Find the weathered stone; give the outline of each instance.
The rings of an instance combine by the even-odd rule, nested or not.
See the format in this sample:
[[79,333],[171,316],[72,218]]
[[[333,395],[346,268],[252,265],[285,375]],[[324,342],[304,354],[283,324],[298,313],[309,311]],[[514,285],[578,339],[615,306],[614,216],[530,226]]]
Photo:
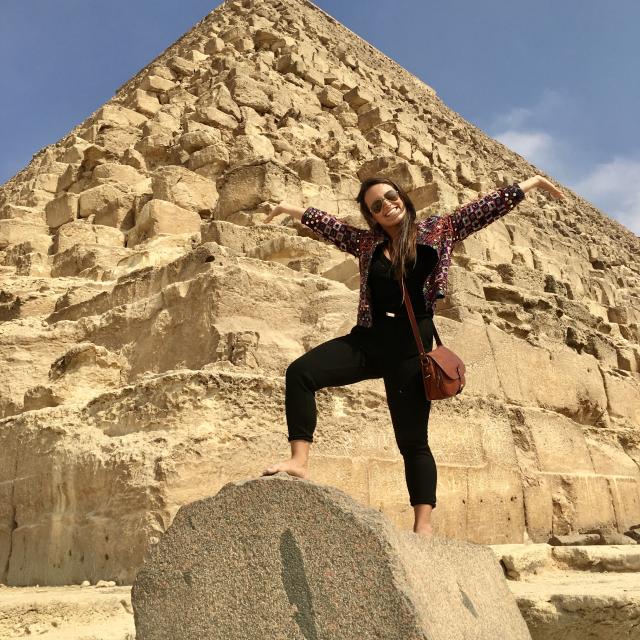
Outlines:
[[135,225],[127,234],[127,247],[132,247],[162,234],[174,235],[199,232],[201,220],[197,213],[187,210],[172,203],[161,200],[154,199],[146,203],[141,211],[136,216]]
[[241,120],[241,112],[239,106],[234,100],[228,87],[225,84],[219,83],[213,87],[211,91],[200,98],[199,101],[204,107],[213,106],[232,116],[237,120]]
[[418,168],[402,159],[392,156],[388,156],[375,159],[364,163],[358,171],[358,177],[362,180],[375,176],[383,176],[390,179],[407,192],[411,192],[424,185],[424,180],[422,174]]
[[227,147],[220,141],[215,141],[215,143],[193,153],[188,161],[188,165],[189,169],[199,172],[203,175],[212,178],[216,177],[222,173],[229,163],[229,153]]
[[199,106],[196,111],[193,117],[204,124],[217,128],[230,130],[231,131],[235,130],[238,125],[238,121],[221,110],[211,106]]
[[225,45],[224,41],[221,38],[215,37],[208,41],[205,45],[204,50],[206,54],[213,55],[220,53],[224,49]]
[[267,95],[263,90],[260,84],[251,78],[239,75],[235,75],[228,84],[229,89],[233,98],[238,105],[249,106],[259,113],[264,113],[270,110],[270,101]]
[[362,132],[365,132],[372,128],[377,126],[391,119],[392,115],[390,111],[383,107],[377,107],[358,115],[358,126]]
[[37,242],[39,246],[43,246],[45,251],[51,241],[46,224],[40,221],[36,222],[17,219],[5,219],[0,221],[0,250],[4,249],[8,246],[21,243],[26,241]]
[[225,220],[233,213],[242,210],[249,210],[266,201],[281,201],[300,188],[299,177],[286,167],[275,162],[260,162],[255,164],[241,165],[231,169],[225,174],[223,183],[219,188],[220,198],[215,217]]
[[120,190],[109,184],[102,184],[81,193],[78,203],[78,216],[84,218],[94,215],[94,223],[109,226],[125,230],[132,225],[132,216],[133,196]]
[[275,154],[275,150],[272,143],[269,138],[261,135],[242,135],[236,137],[232,148],[229,155],[229,161],[231,165],[245,164],[257,161],[266,161],[274,159]]
[[124,235],[122,231],[109,226],[90,224],[83,220],[77,220],[61,225],[57,230],[53,242],[53,253],[65,251],[77,244],[97,244],[105,246],[109,246],[124,247]]
[[359,86],[357,86],[344,94],[344,101],[350,105],[352,109],[356,110],[365,105],[373,103],[375,99],[374,95],[369,91]]
[[343,101],[343,94],[339,90],[335,88],[330,86],[326,86],[319,92],[318,97],[322,105],[329,108],[334,108],[340,105]]
[[202,130],[189,132],[182,135],[178,141],[180,145],[186,152],[190,154],[203,148],[209,146],[213,146],[221,142],[220,132],[212,128],[209,130]]
[[75,220],[78,215],[78,195],[70,193],[64,193],[47,204],[45,208],[47,224],[52,228],[56,228],[64,224]]
[[319,185],[331,186],[331,180],[327,166],[320,158],[305,158],[295,163],[294,167],[301,179]]
[[120,105],[108,104],[97,111],[94,117],[95,121],[103,121],[112,123],[118,125],[123,125],[138,126],[145,122],[147,118],[136,111],[127,108]]
[[162,107],[155,94],[139,89],[134,91],[132,104],[136,110],[143,114],[151,117]]
[[132,187],[147,178],[131,166],[113,163],[106,163],[97,166],[93,171],[92,176],[92,180],[96,185],[114,183]]
[[169,90],[175,87],[175,83],[165,78],[154,75],[148,75],[143,80],[140,88],[148,92],[161,93]]
[[[364,508],[339,490],[280,474],[276,477],[226,484],[217,495],[181,508],[166,534],[150,552],[148,560],[138,573],[132,591],[138,640],[168,640],[222,637],[232,640],[298,636],[303,625],[315,629],[329,628],[334,638],[378,637],[391,638],[428,637],[446,640],[456,637],[527,639],[531,637],[493,552],[486,547],[439,537],[425,539],[408,532],[399,532],[375,509]],[[287,583],[298,578],[304,574],[304,599],[298,602],[298,610],[313,604],[311,624],[289,614],[292,593]],[[241,518],[240,513],[259,513],[262,522],[258,532],[252,524],[255,518]],[[241,539],[251,550],[251,555],[232,551]],[[265,590],[272,594],[268,601],[263,598]]]
[[203,215],[210,215],[217,205],[218,197],[215,182],[208,180],[193,172],[183,167],[168,166],[157,169],[152,177],[153,198],[171,202],[185,209],[197,212]]
[[196,65],[192,62],[182,57],[176,55],[170,58],[167,62],[167,66],[175,73],[180,77],[190,76],[194,73],[196,69]]

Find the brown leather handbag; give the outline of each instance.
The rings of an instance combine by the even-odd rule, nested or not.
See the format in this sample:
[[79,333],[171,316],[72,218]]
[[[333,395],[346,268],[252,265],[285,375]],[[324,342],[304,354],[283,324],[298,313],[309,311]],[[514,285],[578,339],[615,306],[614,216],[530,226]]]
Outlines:
[[404,299],[414,335],[418,348],[426,396],[430,400],[445,399],[459,394],[465,386],[465,366],[462,360],[452,351],[442,344],[434,324],[433,326],[435,339],[438,346],[430,352],[425,352],[413,310],[409,295],[403,279],[402,283]]

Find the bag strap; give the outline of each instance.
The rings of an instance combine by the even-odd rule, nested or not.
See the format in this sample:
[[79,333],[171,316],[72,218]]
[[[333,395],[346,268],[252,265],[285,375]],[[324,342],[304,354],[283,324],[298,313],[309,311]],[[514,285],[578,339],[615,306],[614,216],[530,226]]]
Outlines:
[[[410,298],[403,279],[402,281],[403,295],[414,335],[420,354],[424,354],[425,350],[423,344],[418,328]],[[438,334],[435,324],[433,324],[434,335],[437,345],[442,347],[442,343]]]

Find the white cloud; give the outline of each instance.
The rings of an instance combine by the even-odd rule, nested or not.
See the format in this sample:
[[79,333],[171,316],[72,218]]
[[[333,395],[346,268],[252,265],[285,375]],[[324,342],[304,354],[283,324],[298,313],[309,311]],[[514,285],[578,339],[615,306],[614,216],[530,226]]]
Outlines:
[[[546,174],[555,178],[560,184],[564,183],[608,215],[617,220],[635,234],[640,235],[640,159],[616,157],[612,160],[585,169],[585,158],[579,158],[580,149],[569,141],[549,133],[560,110],[571,111],[574,107],[569,98],[553,90],[544,90],[536,104],[526,107],[515,107],[495,118],[491,131],[493,137],[537,167]],[[583,174],[576,176],[577,171]]]
[[631,158],[615,157],[612,161],[599,164],[588,174],[569,187],[617,220],[637,235],[640,235],[640,161]]
[[525,158],[529,162],[542,168],[548,166],[554,157],[554,144],[553,139],[549,134],[538,131],[520,131],[512,129],[501,132],[493,137]]

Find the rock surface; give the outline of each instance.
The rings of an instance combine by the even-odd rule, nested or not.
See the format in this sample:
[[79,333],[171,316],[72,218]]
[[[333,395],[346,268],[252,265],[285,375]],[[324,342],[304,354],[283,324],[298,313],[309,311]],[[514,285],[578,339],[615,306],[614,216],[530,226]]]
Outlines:
[[640,549],[626,546],[574,546],[552,547],[545,544],[527,544],[523,545],[496,545],[491,547],[510,578],[509,586],[527,623],[533,640],[583,640],[589,638],[600,640],[613,640],[639,637],[640,625]]
[[[453,112],[429,88],[307,1],[225,2],[118,90],[114,98],[0,187],[0,364],[7,375],[0,377],[0,581],[15,585],[56,584],[104,579],[130,584],[150,545],[166,530],[181,505],[213,494],[228,482],[256,476],[265,465],[288,454],[284,408],[284,376],[288,363],[323,341],[348,333],[356,320],[358,262],[285,217],[265,226],[266,204],[284,198],[330,211],[350,223],[365,226],[354,200],[361,177],[378,172],[400,182],[417,202],[419,216],[442,215],[500,186],[527,178],[540,171]],[[455,246],[447,298],[438,302],[438,331],[468,365],[464,396],[432,406],[429,433],[438,468],[438,507],[432,516],[437,534],[478,543],[537,542],[598,529],[624,534],[640,522],[640,239],[566,188],[562,203],[530,191],[515,211]],[[410,528],[413,518],[381,379],[318,392],[319,424],[311,461],[312,479],[335,486],[364,504],[381,510],[397,527]]]
[[459,640],[472,636],[480,640],[531,638],[494,555],[484,546],[442,538],[397,531],[379,511],[361,506],[341,491],[280,473],[275,476],[226,484],[216,496],[181,507],[172,524],[139,571],[131,593],[138,640],[178,640],[290,638],[386,638]]

